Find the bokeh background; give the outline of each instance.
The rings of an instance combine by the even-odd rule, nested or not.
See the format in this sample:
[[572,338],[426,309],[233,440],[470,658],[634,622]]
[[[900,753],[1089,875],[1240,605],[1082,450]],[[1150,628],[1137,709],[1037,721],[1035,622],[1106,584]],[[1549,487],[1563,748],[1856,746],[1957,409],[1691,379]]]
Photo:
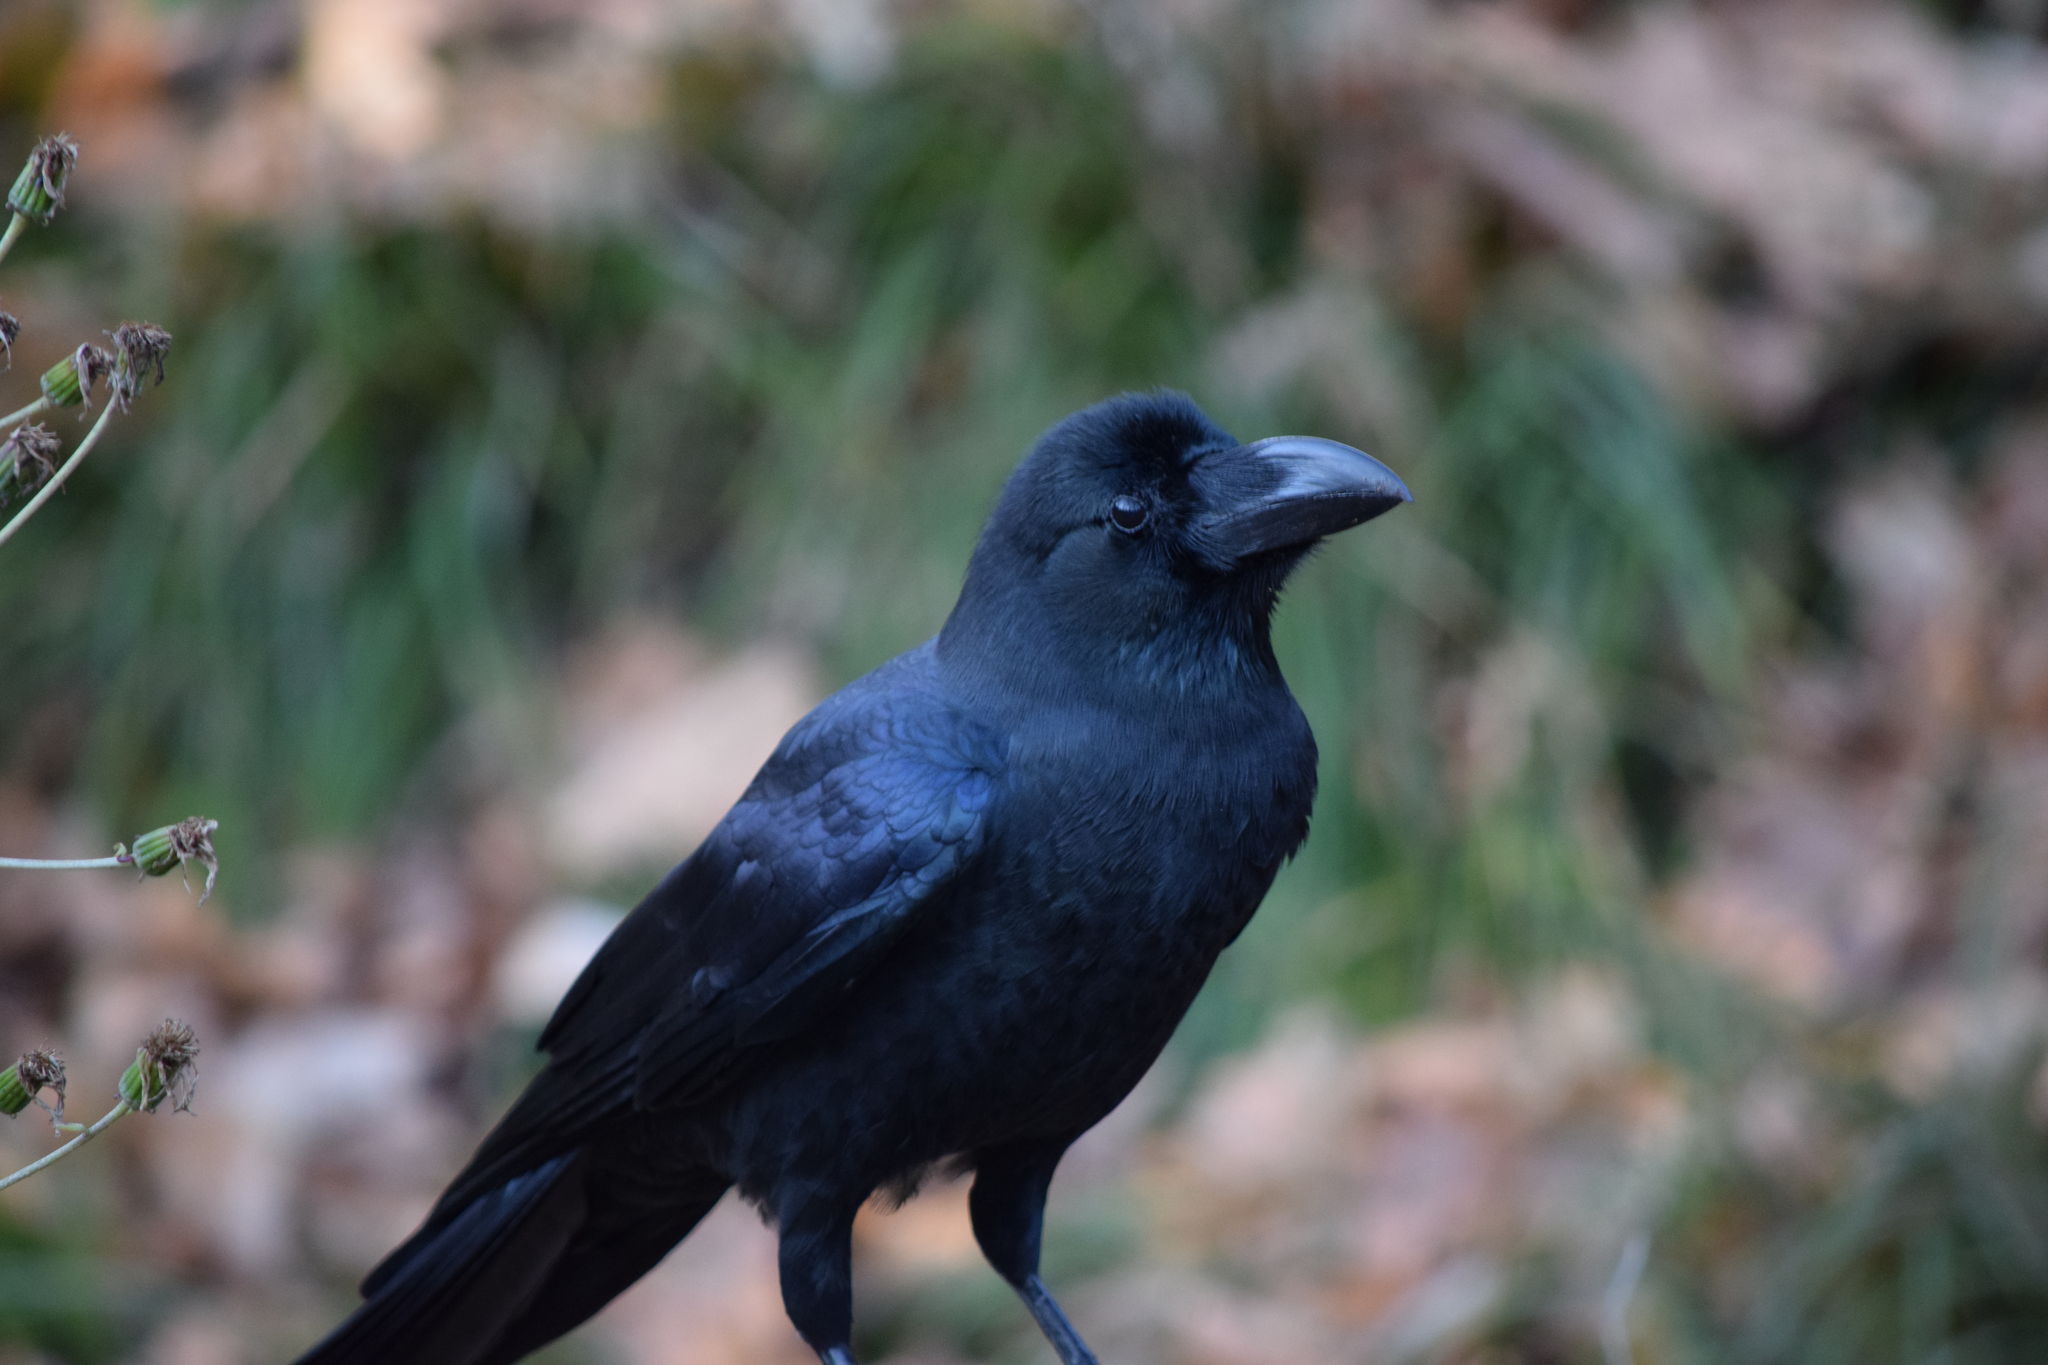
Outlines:
[[[70,1059],[74,1116],[99,1113],[138,1036],[170,1013],[203,1042],[198,1114],[139,1118],[0,1202],[0,1361],[207,1364],[283,1360],[335,1318],[529,1069],[538,1023],[608,924],[713,821],[787,723],[824,692],[936,629],[992,492],[1036,430],[1122,387],[1182,386],[1237,433],[1320,432],[1368,447],[1408,477],[1417,504],[1325,550],[1282,604],[1278,651],[1324,745],[1316,830],[1148,1083],[1067,1164],[1053,1205],[1050,1274],[1106,1359],[1125,1365],[1344,1362],[2023,1365],[2048,1359],[2048,15],[2043,1],[1171,0],[295,0],[7,0],[0,7],[0,162],[61,127],[84,146],[68,210],[0,266],[0,302],[27,323],[0,410],[28,401],[43,365],[126,316],[171,328],[171,373],[0,559],[0,853],[75,857],[192,812],[220,818],[221,888],[202,908],[175,878],[0,873],[0,1052],[53,1043]],[[925,1364],[1048,1359],[1023,1313],[974,1255],[957,1186],[860,1226],[860,1344],[867,1357]],[[803,1365],[776,1298],[770,1236],[732,1207],[552,1360]],[[0,1169],[48,1150],[34,1112],[0,1128]]]

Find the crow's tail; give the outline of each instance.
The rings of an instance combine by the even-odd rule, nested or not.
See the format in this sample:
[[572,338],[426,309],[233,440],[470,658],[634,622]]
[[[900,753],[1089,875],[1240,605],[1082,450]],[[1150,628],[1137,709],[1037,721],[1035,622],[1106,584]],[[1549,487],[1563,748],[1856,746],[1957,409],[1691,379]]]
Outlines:
[[723,1178],[706,1173],[675,1191],[681,1202],[624,1210],[588,1189],[580,1153],[553,1160],[480,1196],[444,1224],[417,1237],[370,1277],[362,1306],[298,1360],[297,1365],[490,1365],[516,1360],[584,1321],[653,1266],[709,1211],[727,1187]]

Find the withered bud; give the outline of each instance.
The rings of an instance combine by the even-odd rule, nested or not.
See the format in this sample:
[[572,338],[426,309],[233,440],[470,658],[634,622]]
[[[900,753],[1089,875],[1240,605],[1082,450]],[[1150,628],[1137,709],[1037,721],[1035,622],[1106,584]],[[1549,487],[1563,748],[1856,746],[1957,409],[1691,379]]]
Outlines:
[[193,1030],[183,1023],[169,1018],[146,1038],[119,1081],[119,1096],[132,1109],[151,1113],[168,1097],[174,1110],[189,1112],[198,1084],[196,1057],[199,1050]]
[[57,209],[63,207],[65,186],[78,161],[78,145],[68,134],[60,133],[38,142],[15,182],[6,201],[9,210],[39,223],[47,224]]
[[95,385],[114,378],[116,363],[114,356],[102,348],[83,343],[72,354],[49,369],[41,376],[41,393],[54,406],[90,406],[91,391]]
[[195,860],[208,869],[200,904],[209,897],[216,882],[220,865],[210,837],[218,828],[218,821],[209,818],[194,816],[138,837],[130,848],[117,848],[117,854],[132,863],[143,876],[162,876]]
[[56,435],[43,425],[31,423],[17,427],[0,441],[0,506],[4,506],[15,497],[32,492],[54,473],[54,458],[61,449],[61,443]]
[[114,403],[125,413],[141,390],[143,378],[152,374],[155,383],[161,384],[165,376],[163,360],[172,339],[170,334],[162,328],[146,322],[126,322],[110,333],[115,359],[110,391]]
[[11,368],[12,345],[19,338],[21,327],[19,319],[10,313],[0,311],[0,354],[4,354],[5,362],[0,368]]
[[[66,1076],[62,1061],[54,1052],[38,1049],[23,1054],[15,1064],[0,1073],[0,1113],[16,1116],[32,1102],[39,1104],[61,1122],[66,1088]],[[44,1089],[52,1091],[57,1099],[54,1106],[39,1098]]]

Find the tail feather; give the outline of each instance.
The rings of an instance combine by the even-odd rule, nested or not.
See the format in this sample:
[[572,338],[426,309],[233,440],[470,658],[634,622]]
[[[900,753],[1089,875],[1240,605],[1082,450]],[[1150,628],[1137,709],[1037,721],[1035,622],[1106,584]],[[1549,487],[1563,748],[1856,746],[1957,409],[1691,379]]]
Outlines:
[[365,1283],[366,1301],[332,1333],[298,1360],[303,1365],[506,1365],[580,1324],[649,1270],[707,1214],[729,1188],[725,1178],[701,1169],[663,1177],[658,1200],[629,1197],[612,1182],[590,1175],[587,1156],[572,1152],[505,1182],[452,1213],[445,1211],[375,1269]]
[[298,1360],[297,1365],[402,1365],[406,1362],[439,1365],[481,1365],[510,1319],[539,1292],[584,1221],[585,1198],[576,1155],[560,1157],[479,1197],[430,1238],[408,1246],[404,1255],[379,1267],[375,1291],[359,1309]]
[[687,1178],[666,1184],[658,1205],[638,1206],[594,1200],[591,1214],[540,1291],[507,1326],[479,1365],[508,1365],[578,1326],[648,1272],[712,1210],[729,1186],[723,1177],[701,1170]]

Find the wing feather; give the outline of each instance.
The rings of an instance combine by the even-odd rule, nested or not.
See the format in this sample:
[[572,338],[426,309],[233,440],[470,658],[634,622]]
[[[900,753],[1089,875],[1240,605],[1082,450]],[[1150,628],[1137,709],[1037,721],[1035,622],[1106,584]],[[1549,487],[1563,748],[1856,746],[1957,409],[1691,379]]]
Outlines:
[[692,856],[668,875],[614,932],[575,983],[540,1036],[551,1060],[482,1145],[429,1220],[430,1229],[486,1190],[571,1148],[593,1127],[632,1109],[700,1104],[729,1082],[751,1048],[796,1035],[843,997],[979,854],[1002,761],[994,737],[906,680],[920,650],[828,699],[784,740],[741,800]]

